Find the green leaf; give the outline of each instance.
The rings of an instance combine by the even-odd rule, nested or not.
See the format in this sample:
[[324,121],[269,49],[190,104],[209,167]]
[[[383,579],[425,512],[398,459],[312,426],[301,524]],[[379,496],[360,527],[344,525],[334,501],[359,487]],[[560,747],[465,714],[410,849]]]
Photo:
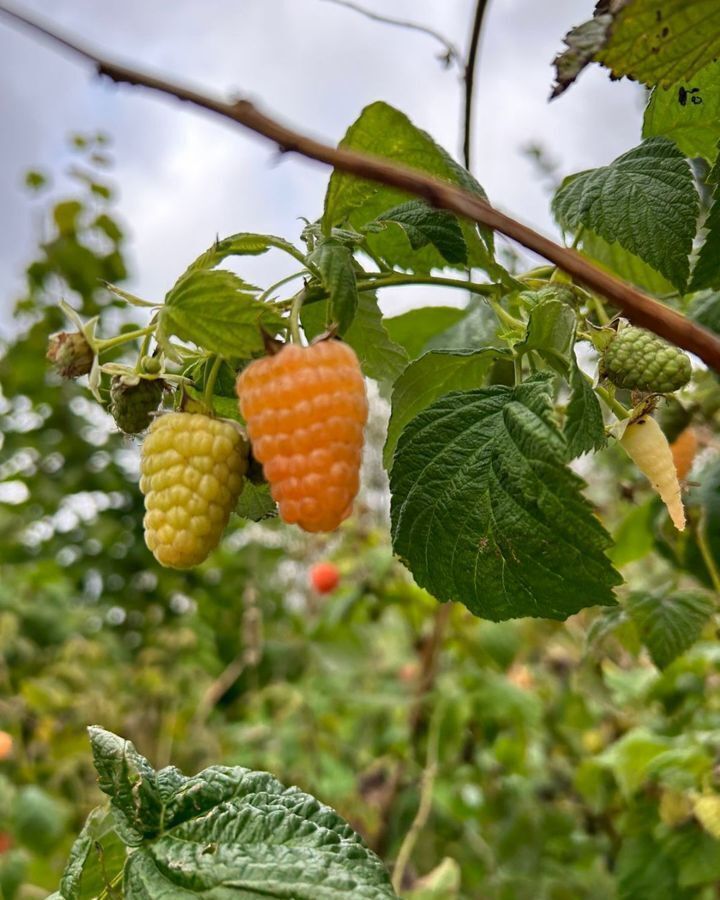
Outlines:
[[92,900],[100,895],[105,889],[112,897],[112,887],[108,887],[113,879],[121,873],[125,863],[127,853],[126,848],[115,832],[115,821],[110,811],[99,806],[90,813],[82,830],[71,849],[69,859],[62,877],[59,896],[67,900]]
[[320,242],[308,258],[308,265],[318,271],[321,282],[329,297],[327,307],[327,317],[326,326],[336,325],[340,334],[344,334],[352,323],[358,306],[358,291],[352,252],[348,247],[333,239],[328,239]]
[[448,211],[435,209],[424,201],[416,199],[409,201],[383,213],[376,221],[380,223],[390,222],[398,224],[405,232],[414,251],[432,244],[449,264],[467,265],[467,246],[457,217]]
[[649,651],[654,663],[660,668],[665,668],[692,645],[697,640],[714,608],[712,601],[707,595],[699,592],[675,591],[662,594],[633,593],[628,596],[626,605],[637,628],[641,639]]
[[713,202],[703,226],[705,233],[704,241],[699,251],[697,260],[693,271],[689,290],[693,292],[708,289],[720,289],[720,187],[716,187],[713,197]]
[[[484,191],[471,175],[457,163],[426,133],[415,126],[404,114],[383,102],[376,102],[366,107],[340,143],[340,147],[359,151],[385,158],[445,180],[486,198]],[[407,193],[338,171],[333,171],[326,194],[323,222],[325,228],[348,223],[357,231],[386,212],[411,199]],[[368,234],[367,241],[373,253],[395,266],[426,274],[433,269],[446,267],[449,263],[432,244],[415,251],[404,232],[398,229],[387,229],[377,234]],[[487,230],[479,231],[474,223],[462,220],[460,225],[467,249],[468,265],[480,268],[492,268],[492,234]]]
[[417,583],[442,600],[460,600],[476,615],[495,620],[526,616],[562,619],[586,606],[615,604],[611,588],[621,580],[604,553],[611,541],[581,493],[582,481],[565,466],[567,447],[553,420],[551,388],[548,378],[537,378],[513,388],[503,386],[446,394],[409,422],[399,439],[391,474],[391,513],[394,550],[410,569]]
[[702,294],[694,299],[687,311],[688,317],[698,324],[720,335],[720,294],[716,293]]
[[467,313],[467,309],[441,306],[433,307],[429,306],[415,309],[391,318],[385,318],[384,323],[390,338],[405,349],[410,359],[416,359],[422,353],[430,339],[441,334],[462,320]]
[[687,158],[705,158],[712,166],[718,154],[718,141],[720,137],[720,63],[713,62],[694,75],[690,81],[684,79],[667,89],[659,87],[654,88],[645,111],[642,136],[646,138],[659,136],[672,139]]
[[677,868],[679,885],[684,888],[695,887],[706,884],[716,887],[720,880],[720,841],[701,830],[694,824],[689,824],[681,829],[670,834],[663,844],[663,849],[672,859]]
[[668,279],[681,292],[685,289],[689,272],[689,256],[696,230],[699,201],[689,164],[671,141],[663,138],[651,138],[619,157],[610,165],[571,176],[563,182],[553,201],[553,210],[562,227],[575,231],[582,226],[592,230],[611,243],[616,241],[626,250],[638,256]]
[[646,769],[652,761],[671,748],[672,744],[669,738],[657,735],[642,727],[636,727],[625,734],[598,757],[598,761],[611,770],[616,779],[624,797],[628,799],[644,785],[648,777]]
[[296,258],[302,258],[302,253],[289,242],[282,238],[269,235],[250,233],[237,233],[215,242],[211,247],[190,264],[184,275],[200,269],[212,269],[229,256],[256,255],[263,254],[273,247],[280,249]]
[[246,480],[245,485],[238,501],[235,512],[239,517],[257,522],[277,515],[277,506],[270,494],[269,485],[265,483],[258,485]]
[[633,506],[627,514],[621,521],[613,535],[614,545],[610,551],[609,555],[615,567],[621,567],[637,560],[644,558],[653,551],[655,540],[653,528],[653,523],[657,515],[657,497],[653,497],[641,505]]
[[573,358],[571,365],[570,383],[571,391],[563,429],[567,445],[568,459],[573,459],[586,453],[603,448],[607,442],[602,411],[597,397],[592,387]]
[[453,391],[465,390],[482,386],[495,360],[503,357],[510,358],[510,351],[493,348],[485,348],[477,351],[429,351],[409,365],[395,383],[392,396],[392,409],[383,456],[386,469],[390,469],[397,444],[401,434],[406,425],[435,400]]
[[540,302],[531,310],[524,340],[515,346],[520,354],[535,350],[549,365],[562,374],[568,374],[576,327],[576,317],[573,309],[562,301],[553,299]]
[[605,48],[598,53],[596,58],[612,71],[613,77],[627,76],[648,85],[659,85],[666,89],[679,81],[692,79],[698,71],[720,56],[720,8],[715,0],[634,0],[634,2],[623,3],[610,30],[610,38]]
[[189,273],[179,280],[165,298],[165,304],[160,313],[160,326],[165,335],[174,334],[182,340],[192,342],[206,350],[225,356],[248,358],[263,351],[262,329],[274,335],[285,323],[272,305],[258,301],[251,286],[232,273],[224,270],[200,270]]
[[[375,292],[361,290],[356,314],[352,324],[342,338],[355,350],[365,375],[380,382],[394,382],[407,365],[408,359],[405,350],[391,339],[385,327]],[[312,339],[323,331],[327,315],[327,304],[325,300],[304,306],[301,313],[303,329],[308,338]]]
[[687,893],[679,888],[677,882],[677,868],[673,860],[663,853],[661,848],[652,837],[651,833],[640,833],[627,836],[623,838],[617,858],[617,900],[674,900],[689,900]]
[[334,811],[296,788],[285,788],[271,775],[238,767],[213,766],[190,778],[171,767],[155,771],[130,743],[95,726],[91,729],[91,741],[101,789],[110,796],[118,823],[118,834],[136,850],[128,856],[124,871],[123,894],[129,900],[153,897],[194,897],[293,898],[297,900],[334,900],[343,895],[361,900],[390,900],[396,898],[381,860],[369,850],[360,837]]
[[584,229],[582,236],[582,253],[605,269],[645,291],[660,297],[676,293],[673,285],[658,272],[633,253],[628,252],[616,242],[609,243],[589,229]]
[[468,302],[465,312],[465,316],[458,322],[428,341],[428,349],[484,349],[497,339],[498,323],[497,318],[485,298],[474,297]]

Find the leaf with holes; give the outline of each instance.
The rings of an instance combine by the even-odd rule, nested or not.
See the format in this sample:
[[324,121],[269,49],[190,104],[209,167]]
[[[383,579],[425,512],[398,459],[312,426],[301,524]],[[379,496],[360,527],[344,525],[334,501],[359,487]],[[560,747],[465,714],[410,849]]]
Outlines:
[[460,600],[477,616],[497,620],[526,616],[563,619],[587,606],[615,604],[612,588],[621,581],[605,554],[611,540],[581,493],[583,483],[565,464],[568,449],[554,422],[550,379],[538,377],[516,387],[499,386],[451,393],[435,401],[409,423],[399,439],[391,474],[392,541],[396,553],[411,571],[417,583],[442,600]]
[[554,198],[553,209],[560,226],[574,232],[581,227],[589,228],[609,242],[617,241],[623,248],[638,256],[667,278],[681,293],[686,287],[689,271],[689,256],[695,234],[699,205],[699,199],[688,163],[672,142],[663,138],[651,138],[619,157],[610,165],[571,176],[564,181]]
[[659,595],[633,593],[627,598],[626,605],[637,628],[641,639],[649,651],[654,663],[660,668],[665,668],[692,645],[698,638],[714,607],[709,596],[700,592],[674,591]]
[[720,138],[720,63],[714,62],[697,72],[690,80],[683,79],[666,89],[658,86],[653,89],[644,115],[642,137],[647,138],[659,136],[672,139],[687,158],[703,158],[712,165],[718,154],[718,142]]

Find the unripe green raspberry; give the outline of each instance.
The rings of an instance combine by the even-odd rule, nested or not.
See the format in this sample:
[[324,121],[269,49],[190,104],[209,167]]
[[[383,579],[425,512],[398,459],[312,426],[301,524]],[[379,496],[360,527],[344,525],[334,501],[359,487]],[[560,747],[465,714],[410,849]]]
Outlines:
[[618,387],[652,393],[668,393],[683,387],[691,378],[691,365],[689,357],[681,350],[646,330],[631,325],[621,329],[606,348],[602,360],[602,374]]
[[195,413],[170,413],[154,419],[142,448],[140,488],[145,495],[145,542],[160,564],[175,568],[189,568],[202,562],[218,544],[243,487],[247,464],[248,447],[238,427],[234,423]]
[[119,428],[127,434],[137,434],[146,430],[149,426],[152,419],[152,415],[157,409],[162,397],[163,384],[161,380],[148,380],[132,375],[122,375],[112,377],[110,392],[110,412]]

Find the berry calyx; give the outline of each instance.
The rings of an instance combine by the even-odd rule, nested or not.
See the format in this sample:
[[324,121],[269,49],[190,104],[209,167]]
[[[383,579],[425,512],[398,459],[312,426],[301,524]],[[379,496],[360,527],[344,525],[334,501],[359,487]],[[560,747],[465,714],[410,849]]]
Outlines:
[[255,458],[260,462],[283,521],[297,524],[308,532],[332,531],[350,514],[353,501],[358,491],[364,427],[367,419],[367,401],[364,380],[357,357],[349,346],[337,340],[325,340],[307,347],[286,344],[277,354],[252,362],[238,377],[237,388],[241,413],[246,421]]
[[311,585],[316,592],[320,594],[326,594],[335,590],[340,580],[340,574],[337,566],[330,562],[319,562],[312,566],[309,573]]
[[189,568],[202,562],[218,544],[243,488],[247,462],[247,444],[235,423],[195,413],[169,413],[154,419],[142,448],[140,489],[145,496],[146,513],[144,519],[146,544],[161,565],[180,569]]
[[110,412],[121,431],[127,434],[137,434],[146,430],[152,420],[152,415],[157,409],[161,400],[164,386],[162,380],[147,380],[135,375],[121,375],[112,377],[110,391]]
[[646,330],[631,325],[620,329],[604,350],[600,373],[619,388],[655,393],[667,393],[675,391],[684,386],[691,378],[691,365],[689,357],[681,350]]

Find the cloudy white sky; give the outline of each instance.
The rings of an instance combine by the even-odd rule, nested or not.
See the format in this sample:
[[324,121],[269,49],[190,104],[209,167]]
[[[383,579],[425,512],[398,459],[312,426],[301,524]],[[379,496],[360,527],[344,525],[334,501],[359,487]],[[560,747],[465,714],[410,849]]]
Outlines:
[[[132,291],[159,300],[186,263],[211,243],[214,237],[242,230],[271,232],[295,239],[300,231],[299,216],[318,216],[328,171],[294,156],[279,159],[271,146],[209,115],[137,88],[119,87],[93,77],[88,65],[0,21],[0,334],[8,332],[10,306],[21,287],[23,266],[33,252],[37,213],[22,186],[22,174],[30,166],[53,173],[61,194],[68,132],[102,129],[112,135],[116,164],[113,177],[119,189],[118,213],[131,235]],[[325,0],[81,0],[14,0],[15,8],[35,14],[110,55],[217,94],[244,94],[299,128],[335,143],[365,104],[381,98],[398,107],[458,156],[461,88],[457,69],[444,70],[436,59],[438,45],[425,35],[380,25]],[[593,66],[567,94],[548,105],[552,60],[567,29],[590,16],[595,0],[490,0],[478,67],[473,170],[496,205],[543,230],[553,232],[546,189],[521,148],[530,141],[543,143],[564,174],[606,163],[639,141],[642,97],[636,85],[609,82],[605,72]],[[464,49],[475,0],[364,0],[366,8],[433,26]],[[270,255],[252,261],[248,277],[262,284],[283,275],[285,263]],[[385,297],[385,308],[404,309],[413,299],[407,292]]]

